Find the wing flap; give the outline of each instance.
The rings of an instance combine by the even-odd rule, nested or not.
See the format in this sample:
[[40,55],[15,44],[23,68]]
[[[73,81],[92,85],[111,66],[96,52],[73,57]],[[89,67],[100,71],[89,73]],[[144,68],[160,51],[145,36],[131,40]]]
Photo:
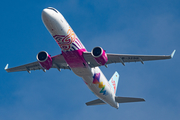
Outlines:
[[53,64],[52,68],[63,69],[70,69],[70,68],[66,62],[64,58],[61,54],[57,55],[52,57]]
[[121,103],[135,102],[139,102],[146,101],[142,98],[138,98],[124,97],[118,97],[116,96],[115,98],[116,102]]
[[94,105],[101,105],[106,104],[106,103],[99,99],[97,99],[86,103],[87,106]]
[[92,52],[84,52],[83,54],[84,58],[89,65],[91,67],[93,67],[102,66],[96,62],[91,53]]

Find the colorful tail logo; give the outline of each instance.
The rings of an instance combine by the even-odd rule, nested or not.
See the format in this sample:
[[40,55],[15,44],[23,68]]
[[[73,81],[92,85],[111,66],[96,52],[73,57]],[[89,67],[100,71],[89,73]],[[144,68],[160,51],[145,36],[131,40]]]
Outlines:
[[105,85],[102,84],[104,83],[99,81],[100,77],[100,73],[96,73],[95,75],[94,73],[93,79],[94,77],[93,82],[93,84],[99,84],[99,86],[97,87],[102,88],[100,92],[101,93],[103,93],[103,95],[107,95],[106,89],[105,91],[104,88],[105,90]]
[[114,95],[116,92],[116,84],[114,80],[113,81],[113,77],[111,81],[111,82],[113,86],[114,91]]
[[119,79],[119,74],[116,72],[115,72],[109,81],[109,83],[114,93],[115,95],[116,93],[117,87]]

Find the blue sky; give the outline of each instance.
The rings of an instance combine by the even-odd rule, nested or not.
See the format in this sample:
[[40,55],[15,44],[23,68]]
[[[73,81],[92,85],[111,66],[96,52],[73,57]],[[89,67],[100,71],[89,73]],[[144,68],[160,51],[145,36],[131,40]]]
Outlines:
[[[150,120],[154,119],[157,120],[161,119],[166,120],[180,120],[180,91],[180,73],[179,75],[180,67],[179,56],[180,40],[179,42],[180,34],[180,1],[176,0],[153,0],[149,1],[141,0],[106,0],[102,1],[86,0],[32,0],[28,1],[18,0],[2,0],[0,10],[1,10],[0,29],[1,36],[0,37],[1,42],[0,47],[1,54],[0,73],[0,120],[53,120],[62,119],[67,120],[72,119],[76,120],[83,119],[90,120],[94,119],[103,120],[113,119],[132,120]],[[147,62],[143,65],[140,63],[127,63],[125,67],[121,64],[112,64],[107,68],[101,66],[101,69],[109,80],[115,71],[119,71],[120,79],[117,91],[118,96],[140,97],[144,98],[147,102],[139,103],[135,103],[121,104],[118,110],[107,105],[87,107],[84,103],[96,99],[96,98],[87,87],[81,79],[68,70],[63,70],[60,72],[56,69],[51,69],[45,73],[42,71],[34,71],[30,74],[26,72],[6,73],[4,68],[7,63],[12,67],[36,61],[36,56],[39,51],[45,50],[52,55],[56,55],[60,53],[60,49],[43,24],[41,18],[41,13],[43,9],[50,6],[56,8],[62,13],[89,52],[96,46],[100,46],[110,53],[132,54],[165,55],[170,54],[175,48],[177,51],[173,59],[170,60]]]

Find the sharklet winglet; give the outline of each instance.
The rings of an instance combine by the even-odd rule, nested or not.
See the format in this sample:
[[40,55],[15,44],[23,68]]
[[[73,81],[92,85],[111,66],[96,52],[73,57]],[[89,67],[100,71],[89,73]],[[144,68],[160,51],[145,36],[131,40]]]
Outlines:
[[171,55],[171,57],[172,59],[174,55],[176,51],[176,50],[174,50]]
[[10,64],[7,64],[4,69],[7,70],[9,65]]

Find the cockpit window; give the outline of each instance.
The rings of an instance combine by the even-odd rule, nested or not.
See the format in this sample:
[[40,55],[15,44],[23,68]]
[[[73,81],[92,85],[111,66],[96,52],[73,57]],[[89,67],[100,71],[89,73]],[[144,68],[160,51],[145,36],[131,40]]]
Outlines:
[[50,9],[56,12],[57,13],[59,12],[54,8],[50,7],[46,8],[49,9]]

